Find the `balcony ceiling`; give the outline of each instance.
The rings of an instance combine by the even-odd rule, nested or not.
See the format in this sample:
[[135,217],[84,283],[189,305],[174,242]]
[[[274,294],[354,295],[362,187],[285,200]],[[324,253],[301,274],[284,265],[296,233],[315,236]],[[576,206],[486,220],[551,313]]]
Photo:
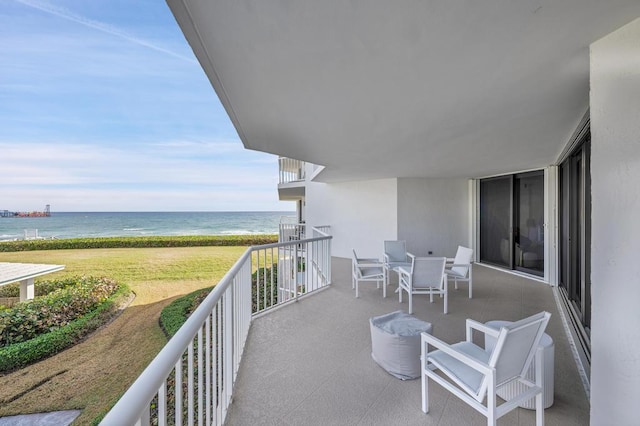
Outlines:
[[640,16],[640,0],[551,0],[475,1],[462,0],[410,1],[355,0],[239,1],[166,0],[236,128],[245,147],[324,165],[321,180],[329,181],[397,177],[476,177],[546,166],[554,162],[588,108],[589,82],[589,44]]

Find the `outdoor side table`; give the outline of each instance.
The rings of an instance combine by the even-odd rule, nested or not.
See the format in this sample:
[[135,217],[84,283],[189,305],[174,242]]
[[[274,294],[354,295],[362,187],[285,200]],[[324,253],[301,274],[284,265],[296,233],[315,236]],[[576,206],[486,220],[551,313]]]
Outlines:
[[421,348],[421,332],[432,333],[432,323],[423,321],[402,311],[396,311],[388,314],[370,318],[370,325],[372,345],[372,357],[377,364],[392,375],[402,380],[420,378],[421,368],[420,362]]
[[[548,334],[544,333],[540,341],[539,345],[542,349],[543,358],[542,362],[544,383],[543,388],[543,408],[549,408],[554,403],[554,344],[553,340]],[[515,380],[514,382],[507,384],[498,390],[497,394],[506,401],[526,390],[526,386]],[[499,330],[502,326],[511,324],[511,321],[494,320],[484,323],[490,327]],[[496,343],[496,339],[485,334],[485,349],[493,349]],[[526,375],[527,380],[535,381],[535,363],[533,360]],[[518,405],[523,408],[535,410],[535,398],[522,403]]]

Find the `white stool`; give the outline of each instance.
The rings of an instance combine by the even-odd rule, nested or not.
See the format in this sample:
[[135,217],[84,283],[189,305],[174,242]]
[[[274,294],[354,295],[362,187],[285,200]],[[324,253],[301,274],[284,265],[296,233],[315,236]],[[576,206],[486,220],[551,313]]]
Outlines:
[[372,345],[372,357],[376,363],[392,375],[402,380],[420,378],[421,368],[420,356],[421,352],[421,332],[431,333],[432,327],[431,323],[423,321],[402,311],[396,311],[388,314],[370,318],[370,326]]
[[[542,364],[543,366],[543,378],[544,382],[543,393],[543,406],[545,409],[553,405],[554,399],[554,344],[553,340],[548,334],[544,333],[538,346],[542,348],[543,356]],[[526,390],[526,386],[517,381],[514,381],[500,388],[497,393],[502,398],[507,401],[514,396],[519,394]],[[498,330],[503,326],[511,324],[511,321],[494,320],[484,324]],[[493,349],[496,343],[496,339],[485,334],[485,349]],[[535,381],[535,361],[532,361],[526,376],[528,380]],[[535,409],[535,399],[533,398],[518,405],[527,409]]]

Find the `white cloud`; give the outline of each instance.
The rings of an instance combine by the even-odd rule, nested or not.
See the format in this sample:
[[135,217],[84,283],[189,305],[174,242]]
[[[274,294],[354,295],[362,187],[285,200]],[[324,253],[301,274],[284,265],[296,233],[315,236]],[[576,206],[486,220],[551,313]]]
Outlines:
[[[122,184],[189,185],[214,185],[237,186],[245,185],[261,187],[271,184],[274,191],[277,183],[277,161],[259,166],[249,160],[243,164],[243,153],[249,158],[256,154],[245,151],[241,151],[234,156],[221,163],[210,151],[215,151],[216,144],[205,144],[205,149],[199,157],[197,150],[193,150],[187,155],[183,154],[181,145],[165,145],[166,150],[143,150],[138,147],[107,147],[96,145],[59,144],[16,144],[0,143],[0,181],[6,184],[51,186],[56,185]],[[222,151],[229,149],[228,144],[222,144]]]

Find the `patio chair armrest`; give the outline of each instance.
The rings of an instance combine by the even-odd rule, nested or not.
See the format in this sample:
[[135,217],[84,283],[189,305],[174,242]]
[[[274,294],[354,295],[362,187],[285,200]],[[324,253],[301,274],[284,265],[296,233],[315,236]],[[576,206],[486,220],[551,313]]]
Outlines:
[[373,263],[382,264],[382,263],[379,259],[375,258],[358,258],[358,263],[362,262],[369,263]]
[[400,276],[410,276],[411,274],[411,272],[406,269],[404,268],[406,267],[399,267],[395,268],[397,272]]
[[500,331],[472,319],[466,319],[466,337],[467,341],[472,341],[472,332],[474,329],[484,334],[492,337],[497,338],[500,332]]
[[355,265],[359,268],[373,268],[380,267],[380,269],[383,265],[381,262],[377,261],[370,261],[376,259],[359,259],[362,260],[366,260],[364,261],[370,260],[367,262],[359,262]]
[[469,356],[453,347],[447,343],[425,332],[421,333],[421,350],[422,352],[421,357],[426,357],[431,351],[428,350],[428,344],[439,350],[483,374],[490,374],[492,369],[489,365]]
[[456,260],[453,258],[446,258],[446,263],[452,263]]
[[447,268],[458,267],[468,267],[471,265],[469,264],[446,264]]

